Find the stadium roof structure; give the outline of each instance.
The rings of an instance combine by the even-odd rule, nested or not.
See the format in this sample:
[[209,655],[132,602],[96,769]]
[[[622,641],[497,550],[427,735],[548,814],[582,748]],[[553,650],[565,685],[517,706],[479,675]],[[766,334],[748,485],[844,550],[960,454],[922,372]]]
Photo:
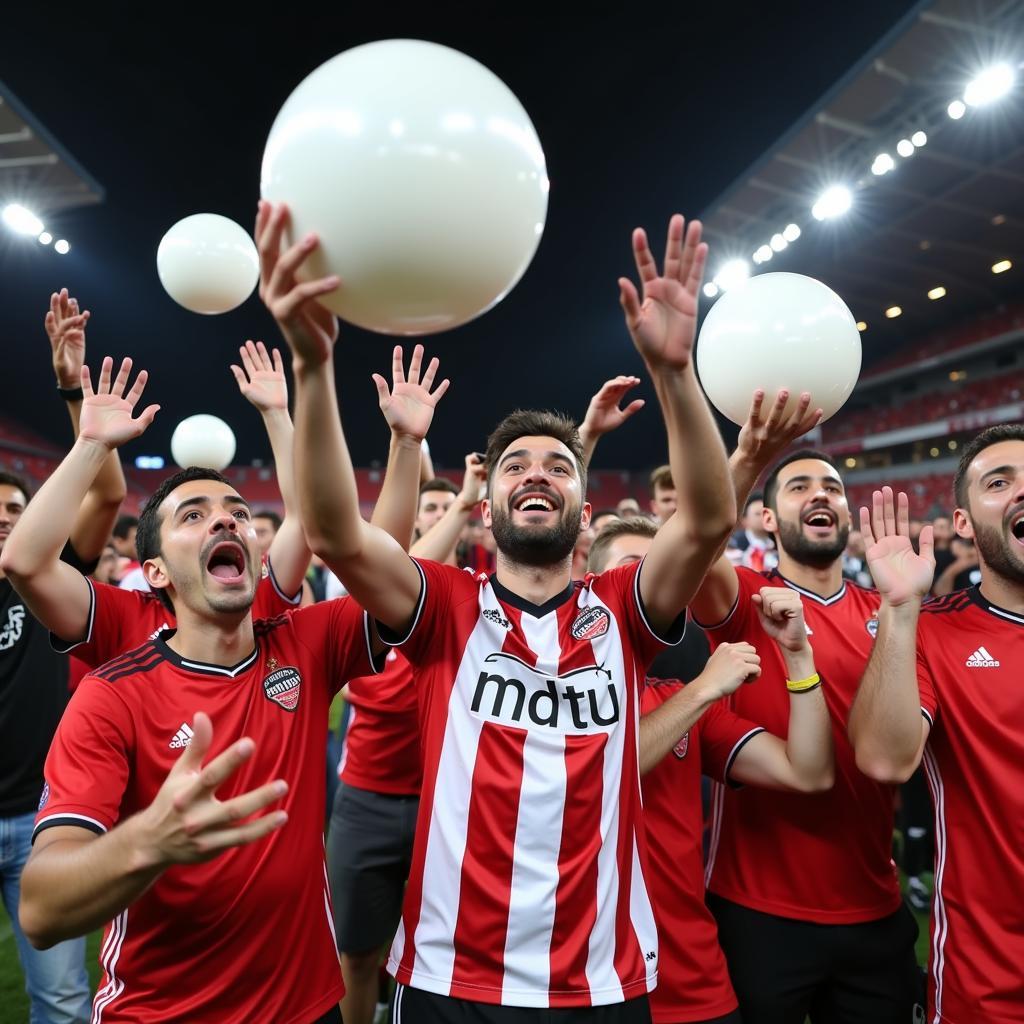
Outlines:
[[44,219],[52,214],[102,202],[105,195],[103,187],[74,159],[4,84],[0,81],[0,207],[12,202],[23,205]]
[[[987,106],[962,104],[968,84],[984,69],[1002,63],[1014,75],[1024,62],[1024,2],[1020,0],[936,0],[920,3],[703,212],[706,236],[712,247],[711,276],[729,259],[746,259],[752,273],[783,271],[809,274],[826,282],[846,300],[857,320],[867,324],[863,337],[866,364],[891,351],[905,337],[915,337],[980,309],[992,309],[1020,291],[1024,262],[1024,99],[1020,85]],[[848,213],[820,221],[811,208],[828,187],[848,187],[853,201]],[[780,57],[813,61],[813,53]],[[993,270],[1008,260],[1007,273]],[[902,314],[886,317],[897,306]]]

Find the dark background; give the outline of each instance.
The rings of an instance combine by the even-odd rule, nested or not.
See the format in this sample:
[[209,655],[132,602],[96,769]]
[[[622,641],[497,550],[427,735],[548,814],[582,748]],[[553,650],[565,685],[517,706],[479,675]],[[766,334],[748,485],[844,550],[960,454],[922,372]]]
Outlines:
[[[147,398],[164,406],[154,426],[124,454],[168,454],[169,436],[180,418],[199,411],[220,414],[236,429],[239,463],[269,455],[256,412],[240,397],[227,367],[247,336],[277,342],[275,327],[255,296],[234,313],[205,318],[180,309],[161,289],[155,267],[156,246],[169,225],[193,212],[218,212],[252,228],[263,145],[275,114],[296,84],[316,66],[340,51],[376,39],[404,36],[427,39],[460,49],[486,64],[510,86],[530,113],[545,149],[552,184],[546,229],[537,255],[520,284],[498,307],[470,325],[426,340],[454,384],[436,417],[430,440],[437,465],[457,467],[503,414],[518,405],[558,407],[581,418],[590,395],[607,376],[642,371],[621,321],[615,278],[633,271],[629,240],[634,225],[645,225],[658,252],[670,212],[697,215],[914,4],[903,0],[863,0],[856,4],[677,4],[662,13],[640,4],[576,16],[495,15],[479,4],[457,17],[439,13],[402,16],[393,5],[308,18],[295,8],[279,8],[273,23],[248,15],[205,22],[185,8],[158,8],[162,22],[98,15],[5,13],[0,41],[0,78],[107,191],[105,204],[46,219],[47,228],[73,245],[68,257],[0,231],[0,360],[4,414],[62,443],[67,438],[66,416],[55,398],[42,322],[50,292],[65,284],[94,315],[87,333],[91,366],[104,354],[129,354],[152,374]],[[391,340],[343,326],[337,362],[343,411],[357,466],[384,459],[387,436],[369,374],[388,369]],[[665,440],[652,402],[646,410],[604,445],[597,464],[638,469],[662,461]]]

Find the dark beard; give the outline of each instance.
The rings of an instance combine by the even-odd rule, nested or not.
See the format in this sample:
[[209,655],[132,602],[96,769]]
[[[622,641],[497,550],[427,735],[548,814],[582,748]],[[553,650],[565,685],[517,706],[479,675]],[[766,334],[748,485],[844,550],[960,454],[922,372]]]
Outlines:
[[816,541],[808,539],[802,532],[802,524],[794,524],[778,519],[778,527],[777,542],[780,548],[796,562],[809,567],[822,569],[830,567],[845,551],[850,530],[849,526],[839,526],[835,541]]
[[514,563],[537,568],[553,566],[565,561],[573,551],[580,532],[579,509],[573,510],[573,514],[561,518],[556,526],[546,529],[517,527],[513,524],[511,514],[503,509],[492,509],[492,532],[498,552]]
[[1007,582],[1018,584],[1024,583],[1024,565],[1011,554],[1009,543],[997,528],[979,526],[972,523],[975,534],[975,543],[980,557],[986,568]]

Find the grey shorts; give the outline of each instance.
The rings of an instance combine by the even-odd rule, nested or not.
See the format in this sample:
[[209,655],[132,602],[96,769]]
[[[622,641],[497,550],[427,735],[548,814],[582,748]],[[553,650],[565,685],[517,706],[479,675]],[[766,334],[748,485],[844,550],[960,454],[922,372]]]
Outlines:
[[339,952],[355,954],[370,952],[390,943],[398,927],[405,885],[409,871],[419,800],[418,796],[382,794],[342,784],[337,789],[328,832],[327,853],[336,935]]

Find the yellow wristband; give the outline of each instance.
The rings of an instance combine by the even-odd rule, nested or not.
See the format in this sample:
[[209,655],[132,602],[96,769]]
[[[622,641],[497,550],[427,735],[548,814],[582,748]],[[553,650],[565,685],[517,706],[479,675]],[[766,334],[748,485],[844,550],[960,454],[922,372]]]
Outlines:
[[821,683],[820,677],[816,672],[814,674],[804,679],[798,680],[787,680],[787,689],[792,693],[796,693],[805,692],[815,688]]

